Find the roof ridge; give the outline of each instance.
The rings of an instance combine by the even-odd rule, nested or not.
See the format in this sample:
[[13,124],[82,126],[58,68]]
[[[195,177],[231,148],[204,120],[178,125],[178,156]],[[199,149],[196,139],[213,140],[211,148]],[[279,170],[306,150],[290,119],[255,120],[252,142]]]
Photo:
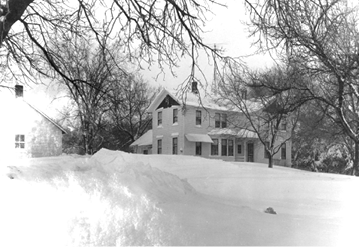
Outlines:
[[23,101],[36,111],[45,118],[53,124],[58,128],[65,134],[68,132],[61,126],[57,123],[51,118],[43,112],[36,107],[31,104],[24,99],[23,100]]

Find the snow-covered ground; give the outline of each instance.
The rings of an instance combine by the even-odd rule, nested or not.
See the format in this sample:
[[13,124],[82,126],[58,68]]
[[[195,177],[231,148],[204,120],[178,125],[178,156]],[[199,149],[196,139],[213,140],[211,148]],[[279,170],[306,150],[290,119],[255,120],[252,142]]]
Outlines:
[[[138,245],[315,245],[356,246],[357,232],[359,228],[359,178],[330,174],[313,173],[281,167],[270,169],[264,164],[248,163],[233,163],[188,156],[140,155],[111,151],[103,149],[91,157],[67,156],[1,162],[0,195],[0,246],[93,246]],[[277,214],[270,214],[263,212],[271,206]]]

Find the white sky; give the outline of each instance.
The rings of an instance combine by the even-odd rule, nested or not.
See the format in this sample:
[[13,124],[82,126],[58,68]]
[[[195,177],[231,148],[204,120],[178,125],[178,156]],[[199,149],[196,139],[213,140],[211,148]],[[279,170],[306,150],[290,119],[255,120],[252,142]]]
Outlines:
[[[246,27],[243,23],[248,21],[249,17],[244,5],[243,1],[230,0],[222,1],[228,8],[220,7],[213,8],[214,15],[209,17],[205,29],[207,32],[203,35],[204,43],[212,46],[216,44],[217,47],[225,50],[224,56],[225,55],[233,57],[246,56],[253,54],[256,50],[255,47],[251,47],[253,39],[248,38],[249,33],[247,32]],[[163,86],[171,89],[175,88],[186,79],[190,72],[190,61],[183,60],[179,69],[175,70],[177,78],[173,76],[170,71],[166,71],[164,76],[161,74],[156,81],[156,77],[160,71],[154,66],[152,66],[150,71],[146,70],[142,72],[147,79],[157,85]],[[249,66],[253,68],[258,68],[269,67],[272,62],[270,56],[259,55],[248,57],[242,60]],[[200,60],[201,67],[204,68],[208,80],[211,80],[213,76],[213,68],[208,62],[208,58],[204,55]]]

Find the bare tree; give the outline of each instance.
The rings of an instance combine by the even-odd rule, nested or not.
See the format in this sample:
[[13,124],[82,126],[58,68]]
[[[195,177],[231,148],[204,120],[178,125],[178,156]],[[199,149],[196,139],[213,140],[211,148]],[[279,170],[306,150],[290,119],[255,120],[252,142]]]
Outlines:
[[[61,68],[68,77],[75,77],[80,79],[81,83],[74,83],[70,80],[61,80],[58,82],[64,85],[71,101],[75,102],[75,114],[80,123],[80,125],[83,141],[82,141],[84,152],[90,154],[97,150],[101,145],[104,137],[99,134],[105,127],[106,114],[110,109],[110,103],[107,99],[109,92],[113,86],[111,84],[117,76],[117,67],[113,64],[108,64],[104,56],[108,56],[108,53],[103,51],[103,48],[98,46],[94,48],[91,43],[81,40],[78,42],[73,42],[59,43],[57,47],[58,53],[57,59],[61,60]],[[121,77],[117,77],[116,80],[120,81]]]
[[[279,152],[284,145],[291,139],[291,134],[295,127],[298,119],[298,103],[295,99],[294,91],[290,90],[282,91],[272,90],[268,87],[262,87],[263,84],[269,85],[284,84],[289,80],[293,79],[279,68],[274,68],[270,70],[262,72],[248,72],[244,74],[234,70],[229,73],[226,79],[220,82],[219,91],[219,99],[234,111],[238,111],[245,116],[245,120],[237,123],[237,128],[245,128],[256,133],[260,141],[263,145],[268,159],[268,167],[273,168],[273,156]],[[236,119],[232,119],[232,124],[236,125]]]
[[265,1],[246,1],[252,19],[250,23],[252,36],[258,38],[256,42],[260,50],[275,50],[279,56],[288,60],[304,73],[310,76],[311,84],[307,89],[314,99],[321,103],[323,109],[329,108],[327,112],[330,119],[341,127],[346,135],[352,139],[355,144],[355,154],[353,170],[353,174],[357,172],[359,160],[359,109],[359,44],[358,7],[349,5],[347,1],[335,0],[317,0],[313,1],[299,0],[269,0]]
[[[186,83],[189,83],[202,73],[197,60],[201,50],[205,51],[208,56],[213,56],[218,59],[225,59],[221,55],[219,50],[210,47],[203,42],[202,37],[208,16],[213,14],[210,8],[224,5],[214,0],[205,0],[199,2],[195,0],[181,0],[177,1],[169,0],[160,1],[146,0],[113,0],[109,1],[93,0],[78,0],[74,1],[66,0],[44,0],[40,1],[26,0],[0,0],[0,36],[1,58],[15,77],[27,75],[28,79],[35,81],[34,75],[48,75],[48,71],[44,67],[50,66],[55,74],[73,83],[81,82],[80,78],[71,78],[63,71],[59,60],[55,59],[58,51],[52,46],[50,41],[65,38],[69,39],[86,38],[89,33],[95,36],[99,44],[110,43],[116,43],[132,62],[136,62],[140,66],[146,66],[155,62],[162,68],[167,65],[172,68],[178,64],[179,60],[185,56],[190,57],[192,65]],[[21,72],[17,73],[20,68]]]
[[158,91],[153,88],[140,76],[136,74],[128,76],[120,83],[111,83],[111,89],[108,95],[108,99],[110,103],[110,109],[108,113],[108,116],[117,133],[124,133],[124,139],[115,141],[121,146],[118,147],[122,150],[141,136],[148,130],[151,129],[152,116],[148,114],[147,109]]

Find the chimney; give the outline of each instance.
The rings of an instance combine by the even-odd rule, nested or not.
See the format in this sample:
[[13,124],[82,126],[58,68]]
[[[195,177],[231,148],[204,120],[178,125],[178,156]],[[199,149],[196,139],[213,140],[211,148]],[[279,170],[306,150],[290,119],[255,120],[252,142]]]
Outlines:
[[192,93],[197,94],[199,93],[197,85],[198,83],[196,81],[192,81]]
[[21,85],[15,85],[15,97],[18,98],[22,98],[23,96],[23,86]]

